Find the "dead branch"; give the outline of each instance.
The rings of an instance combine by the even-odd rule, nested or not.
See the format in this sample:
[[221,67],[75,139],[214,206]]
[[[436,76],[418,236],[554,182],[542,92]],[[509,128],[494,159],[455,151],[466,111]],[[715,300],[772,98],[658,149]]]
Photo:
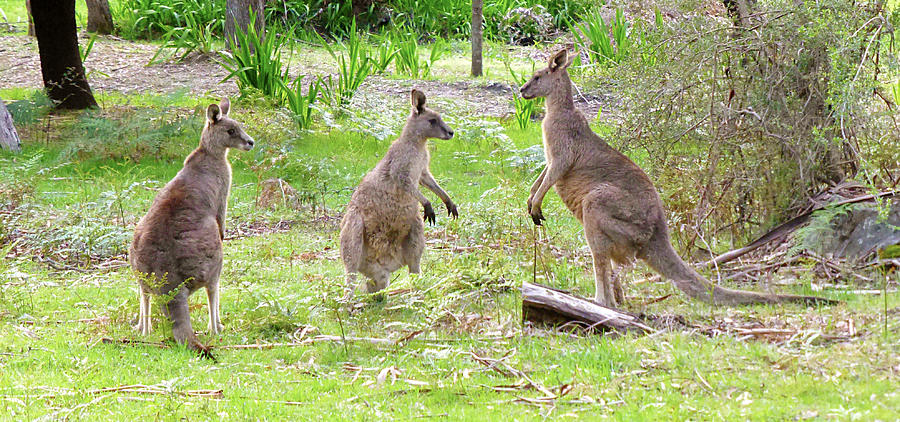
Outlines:
[[575,296],[570,293],[535,284],[524,282],[521,288],[522,294],[522,300],[523,320],[557,327],[575,324],[587,327],[587,331],[612,331],[620,333],[633,332],[644,334],[656,331],[642,323],[636,317],[611,308],[605,307],[593,301]]

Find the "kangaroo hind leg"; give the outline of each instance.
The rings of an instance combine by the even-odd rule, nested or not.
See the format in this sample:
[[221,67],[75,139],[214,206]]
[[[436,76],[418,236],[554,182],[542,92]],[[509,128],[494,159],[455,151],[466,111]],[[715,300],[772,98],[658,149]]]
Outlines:
[[139,286],[139,314],[137,324],[134,328],[142,335],[149,335],[151,330],[150,305],[150,295],[143,288]]
[[187,288],[181,287],[165,305],[168,310],[169,316],[173,324],[173,336],[178,343],[184,344],[189,348],[198,352],[204,357],[212,357],[209,348],[200,343],[193,330],[191,325],[188,301],[189,292]]
[[596,286],[595,297],[596,301],[606,306],[615,307],[624,300],[624,293],[617,277],[612,273],[612,258],[618,255],[619,249],[615,240],[608,235],[604,226],[612,223],[599,207],[585,207],[583,218],[585,237],[592,253],[593,265]]
[[417,275],[420,271],[420,263],[424,248],[425,243],[424,232],[424,224],[417,214],[411,223],[410,230],[402,245],[402,254],[403,264],[408,266],[409,272]]

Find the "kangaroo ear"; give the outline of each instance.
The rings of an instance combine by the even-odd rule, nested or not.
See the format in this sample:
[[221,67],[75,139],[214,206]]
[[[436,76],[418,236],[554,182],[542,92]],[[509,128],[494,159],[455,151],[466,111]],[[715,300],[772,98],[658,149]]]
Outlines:
[[419,113],[423,112],[425,107],[426,99],[425,94],[420,91],[414,88],[411,92],[411,104],[414,112]]
[[548,67],[553,72],[567,68],[571,63],[568,59],[568,54],[567,49],[563,49],[550,58]]
[[227,116],[229,114],[230,106],[230,101],[227,97],[223,97],[219,104],[219,107],[223,116]]
[[216,123],[222,116],[221,111],[219,106],[215,104],[210,104],[207,109],[207,117],[210,123]]

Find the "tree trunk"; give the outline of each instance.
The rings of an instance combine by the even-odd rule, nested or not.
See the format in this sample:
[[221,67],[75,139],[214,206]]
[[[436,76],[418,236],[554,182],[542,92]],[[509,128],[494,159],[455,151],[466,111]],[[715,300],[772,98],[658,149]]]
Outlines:
[[472,55],[472,66],[471,68],[472,76],[478,77],[482,76],[483,59],[482,54],[483,28],[483,0],[472,0],[472,16],[471,33]]
[[0,99],[0,148],[7,149],[17,152],[20,151],[20,141],[11,116],[2,99]]
[[44,84],[48,96],[56,105],[57,109],[83,109],[97,106],[86,78],[78,47],[75,16],[75,0],[33,0],[33,16]]
[[26,2],[26,12],[28,24],[28,28],[27,32],[28,36],[33,36],[35,35],[33,21],[31,11],[31,4],[30,0],[25,0]]
[[255,17],[255,28],[258,35],[263,39],[264,33],[265,18],[264,13],[265,0],[226,0],[226,12],[225,31],[226,43],[231,50],[239,46],[235,32],[237,27],[245,34],[251,22],[250,15],[251,9]]
[[112,34],[114,27],[109,5],[107,0],[86,0],[88,14],[87,31],[102,34]]
[[592,332],[613,331],[619,333],[632,332],[642,334],[655,331],[650,327],[644,324],[637,318],[614,309],[601,306],[595,302],[572,295],[568,293],[524,281],[521,288],[522,296],[522,312],[524,321],[529,321],[544,325],[555,326],[580,327]]

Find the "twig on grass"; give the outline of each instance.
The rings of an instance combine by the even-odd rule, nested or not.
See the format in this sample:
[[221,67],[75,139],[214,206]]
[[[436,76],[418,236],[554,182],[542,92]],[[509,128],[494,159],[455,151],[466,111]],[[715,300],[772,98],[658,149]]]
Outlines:
[[399,342],[392,340],[379,338],[346,336],[319,335],[314,337],[308,338],[298,342],[282,343],[265,343],[217,346],[216,349],[223,349],[244,350],[248,349],[263,350],[279,347],[300,347],[315,343],[326,342],[339,342],[343,343],[352,342],[366,342],[378,345],[394,346]]
[[4,399],[22,398],[35,399],[49,399],[80,395],[95,395],[107,393],[128,393],[141,394],[164,395],[175,395],[187,397],[196,397],[220,399],[224,397],[223,389],[209,389],[195,390],[175,391],[154,385],[149,386],[140,384],[134,384],[83,391],[72,391],[41,395],[12,395],[0,396]]
[[148,346],[165,349],[170,348],[167,344],[159,342],[152,342],[137,340],[128,339],[124,338],[119,340],[108,338],[103,338],[99,341],[105,344],[114,344],[131,345]]
[[527,384],[529,386],[541,392],[547,397],[557,398],[558,396],[540,384],[531,379],[527,374],[522,371],[512,367],[506,363],[500,360],[479,356],[473,352],[468,352],[469,355],[478,363],[507,377],[518,377],[524,380]]

